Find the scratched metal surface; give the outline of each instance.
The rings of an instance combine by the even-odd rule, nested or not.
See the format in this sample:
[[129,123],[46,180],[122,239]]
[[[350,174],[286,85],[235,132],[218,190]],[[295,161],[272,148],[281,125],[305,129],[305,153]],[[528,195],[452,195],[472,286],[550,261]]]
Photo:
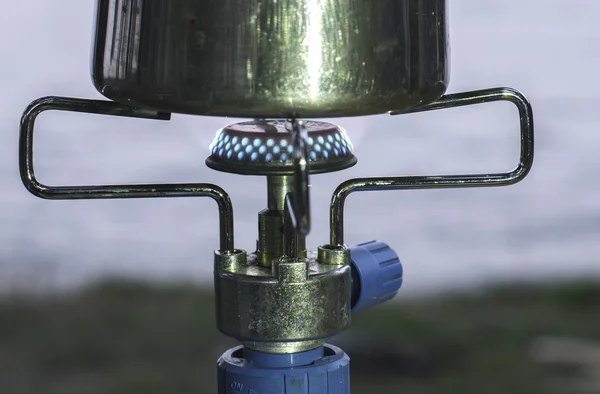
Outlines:
[[[502,189],[375,193],[353,195],[348,201],[346,226],[347,242],[356,243],[375,237],[388,242],[398,250],[405,265],[405,294],[484,284],[489,281],[586,275],[600,272],[600,188],[599,169],[600,82],[594,76],[600,65],[597,43],[600,36],[595,20],[600,4],[593,0],[551,0],[487,2],[464,0],[450,4],[451,62],[450,92],[504,85],[521,89],[534,104],[537,131],[535,168],[523,183]],[[0,15],[0,35],[20,39],[0,41],[2,94],[0,98],[0,286],[0,291],[65,289],[106,275],[211,282],[211,250],[217,246],[216,207],[210,200],[81,201],[72,202],[41,201],[28,194],[19,182],[16,157],[19,114],[27,104],[41,95],[60,95],[99,98],[88,76],[94,1],[65,0],[59,4],[35,0],[14,4]],[[230,122],[226,119],[177,116],[169,123],[50,114],[41,117],[36,143],[37,175],[47,183],[186,181],[216,181],[230,192],[235,206],[237,246],[250,249],[256,237],[256,213],[266,205],[265,180],[213,172],[203,165],[216,129]],[[360,164],[348,171],[312,177],[314,228],[309,240],[310,248],[327,241],[328,202],[336,184],[353,176],[506,170],[515,165],[518,155],[517,118],[510,105],[494,104],[489,106],[399,117],[382,116],[340,120],[355,145]]]

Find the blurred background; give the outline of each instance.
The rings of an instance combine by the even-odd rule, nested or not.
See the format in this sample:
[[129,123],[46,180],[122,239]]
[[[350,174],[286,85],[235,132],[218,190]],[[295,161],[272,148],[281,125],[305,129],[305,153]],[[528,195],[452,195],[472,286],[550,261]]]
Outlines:
[[[350,197],[346,211],[346,240],[350,245],[376,238],[389,243],[400,255],[405,269],[403,289],[394,302],[354,316],[354,327],[337,340],[353,358],[354,393],[379,388],[414,393],[503,393],[600,392],[600,281],[600,178],[600,132],[600,83],[595,76],[600,67],[600,30],[596,27],[600,3],[593,0],[513,0],[497,1],[462,0],[450,2],[451,92],[508,85],[524,92],[533,104],[536,129],[536,157],[533,171],[523,182],[508,188],[362,193]],[[214,329],[212,306],[212,252],[218,245],[216,205],[208,199],[101,201],[45,201],[31,196],[20,183],[17,165],[18,128],[20,115],[29,102],[46,94],[101,99],[88,77],[95,3],[91,0],[12,2],[0,15],[0,73],[4,94],[0,95],[0,383],[3,393],[121,393],[214,392],[214,360],[231,344]],[[266,206],[265,179],[217,173],[204,166],[209,144],[219,127],[229,124],[229,119],[176,115],[170,123],[50,113],[40,117],[36,139],[36,173],[47,184],[80,184],[205,181],[220,184],[231,194],[236,216],[236,247],[252,250],[256,237],[257,212]],[[328,208],[333,189],[344,180],[356,176],[504,171],[515,168],[519,154],[518,116],[514,107],[501,103],[429,113],[334,120],[347,129],[360,163],[347,171],[312,177],[313,230],[308,242],[311,249],[328,241]]]

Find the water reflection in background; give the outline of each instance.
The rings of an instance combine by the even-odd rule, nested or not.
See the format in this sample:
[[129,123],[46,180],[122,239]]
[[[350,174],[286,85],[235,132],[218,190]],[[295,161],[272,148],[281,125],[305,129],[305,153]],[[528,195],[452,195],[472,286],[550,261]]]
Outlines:
[[[600,271],[600,163],[597,152],[600,146],[599,82],[593,77],[600,64],[595,16],[600,10],[600,3],[592,0],[572,2],[546,0],[489,2],[464,0],[450,4],[452,67],[450,92],[506,85],[522,90],[533,103],[536,123],[536,159],[533,171],[523,183],[508,188],[352,194],[347,204],[346,241],[351,244],[375,238],[388,242],[399,252],[405,266],[405,292],[424,292],[467,286],[476,286],[492,281],[587,275]],[[99,98],[88,77],[93,1],[65,0],[59,5],[41,0],[26,3],[16,3],[0,17],[0,35],[20,39],[0,41],[0,78],[4,85],[0,121],[0,289],[63,289],[108,275],[196,281],[209,284],[212,280],[212,250],[218,245],[216,205],[211,200],[43,201],[28,194],[18,180],[17,157],[18,118],[28,102],[40,96],[53,95]],[[40,117],[36,146],[38,178],[48,183],[181,182],[193,181],[215,182],[229,191],[235,206],[237,247],[252,249],[255,240],[257,212],[266,206],[265,180],[218,173],[203,166],[210,141],[218,128],[230,123],[230,119],[177,116],[170,122],[92,117],[76,114],[48,114]],[[355,143],[359,164],[349,171],[312,177],[314,230],[308,242],[311,248],[328,241],[328,204],[337,183],[354,176],[503,171],[513,168],[518,160],[518,124],[516,110],[506,103],[399,117],[380,116],[338,120]]]

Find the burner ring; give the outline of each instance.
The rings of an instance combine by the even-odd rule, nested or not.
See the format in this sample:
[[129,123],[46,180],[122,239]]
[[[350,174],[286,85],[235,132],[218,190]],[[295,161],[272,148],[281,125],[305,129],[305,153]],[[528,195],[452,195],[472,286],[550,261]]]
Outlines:
[[[210,147],[211,154],[206,161],[207,166],[218,171],[249,175],[291,175],[294,171],[294,148],[291,140],[292,135],[286,127],[289,123],[283,120],[257,120],[233,124],[219,130]],[[307,132],[308,157],[310,173],[323,173],[337,171],[353,166],[358,161],[352,153],[353,147],[344,129],[340,127],[329,123],[317,121],[304,121]]]

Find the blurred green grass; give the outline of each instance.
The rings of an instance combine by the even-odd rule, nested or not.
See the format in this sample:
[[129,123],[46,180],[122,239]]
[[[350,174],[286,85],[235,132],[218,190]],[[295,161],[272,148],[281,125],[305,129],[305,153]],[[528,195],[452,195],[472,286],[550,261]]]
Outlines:
[[[189,286],[161,286],[138,283],[111,282],[97,285],[79,294],[60,298],[35,299],[15,298],[0,300],[0,393],[5,394],[85,394],[108,393],[117,394],[216,393],[216,360],[223,351],[235,344],[215,329],[212,292],[208,289]],[[529,349],[533,341],[541,336],[563,336],[600,340],[600,284],[592,282],[576,282],[562,285],[539,285],[499,286],[477,294],[443,295],[426,299],[401,300],[358,313],[353,318],[352,328],[333,341],[349,353],[352,359],[352,385],[354,394],[379,392],[489,394],[553,393],[560,392],[553,379],[557,371],[549,371],[532,360]]]

